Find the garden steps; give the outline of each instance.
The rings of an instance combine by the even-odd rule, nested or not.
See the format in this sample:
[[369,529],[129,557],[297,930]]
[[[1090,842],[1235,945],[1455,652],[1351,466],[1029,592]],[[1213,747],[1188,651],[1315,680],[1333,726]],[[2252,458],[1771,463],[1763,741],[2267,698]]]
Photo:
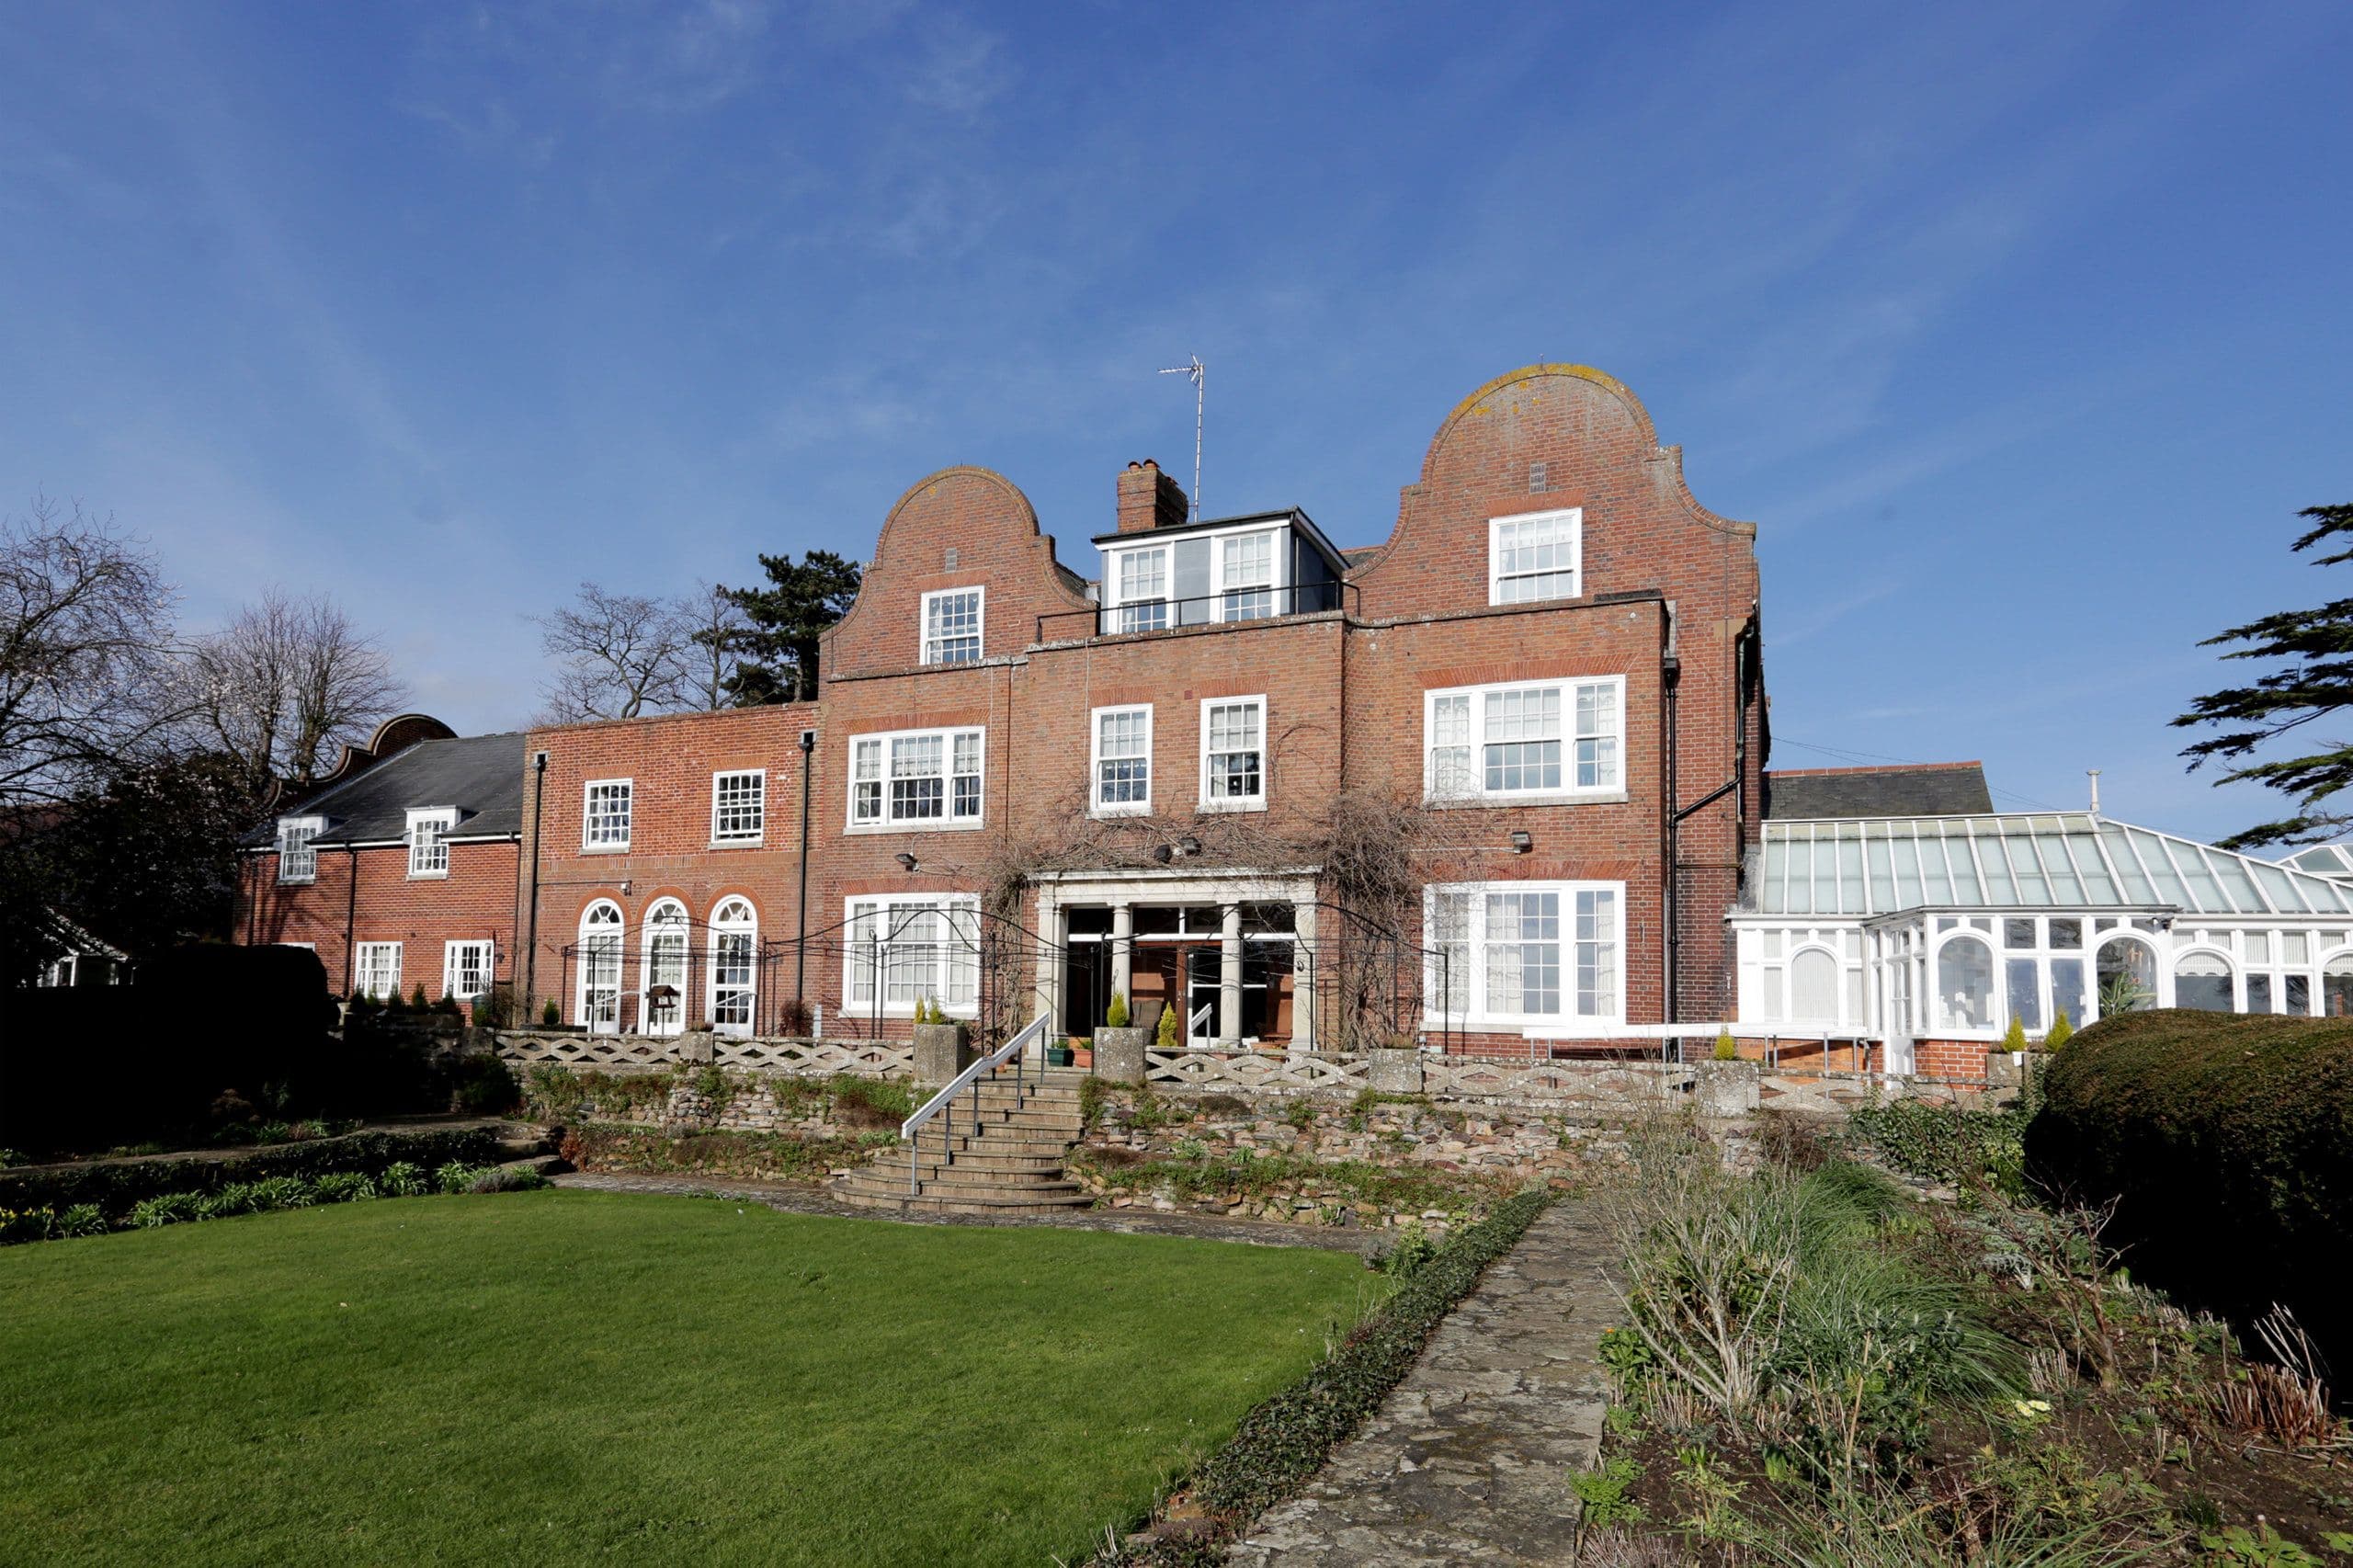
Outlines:
[[1090,1207],[1094,1199],[1064,1169],[1069,1150],[1085,1131],[1075,1074],[1058,1084],[1026,1072],[1018,1085],[1009,1073],[981,1081],[976,1095],[964,1095],[924,1130],[915,1145],[886,1149],[832,1183],[833,1195],[847,1202],[882,1209],[974,1215],[1041,1214]]

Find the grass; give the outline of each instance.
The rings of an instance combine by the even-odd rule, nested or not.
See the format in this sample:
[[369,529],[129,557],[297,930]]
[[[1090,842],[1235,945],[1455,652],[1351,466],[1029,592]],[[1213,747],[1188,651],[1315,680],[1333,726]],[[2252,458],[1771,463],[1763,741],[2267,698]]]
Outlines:
[[835,1564],[1045,1562],[1142,1515],[1168,1473],[1227,1439],[1245,1410],[1303,1373],[1378,1289],[1352,1255],[1055,1230],[973,1230],[790,1216],[729,1202],[554,1191],[358,1203],[0,1252],[0,1561],[175,1562],[707,1561]]

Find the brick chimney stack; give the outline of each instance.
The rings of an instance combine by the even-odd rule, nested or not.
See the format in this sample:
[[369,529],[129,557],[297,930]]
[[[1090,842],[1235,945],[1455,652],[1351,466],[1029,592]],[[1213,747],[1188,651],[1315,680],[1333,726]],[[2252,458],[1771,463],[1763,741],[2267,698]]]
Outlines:
[[1187,495],[1179,483],[1161,471],[1154,460],[1130,463],[1118,478],[1118,531],[1122,533],[1149,531],[1153,529],[1181,525],[1188,521],[1189,510]]

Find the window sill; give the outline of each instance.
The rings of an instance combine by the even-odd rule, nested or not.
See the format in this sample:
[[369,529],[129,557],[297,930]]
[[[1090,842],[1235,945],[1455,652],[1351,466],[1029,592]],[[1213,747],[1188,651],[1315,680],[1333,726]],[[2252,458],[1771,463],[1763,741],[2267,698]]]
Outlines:
[[849,835],[867,836],[929,833],[978,831],[987,826],[984,819],[969,819],[965,820],[907,823],[852,824],[844,830]]
[[631,846],[627,842],[622,844],[584,845],[580,852],[585,855],[616,855],[629,853]]
[[1112,805],[1097,804],[1089,809],[1088,815],[1092,820],[1110,820],[1148,816],[1152,814],[1151,802],[1147,801]]
[[766,847],[764,835],[760,838],[712,840],[707,846],[708,849],[714,852],[730,850],[758,849]]
[[447,880],[449,872],[446,869],[432,871],[422,871],[411,870],[406,875],[407,881],[433,881]]
[[316,885],[317,879],[313,876],[305,878],[278,878],[274,885],[284,887],[304,887]]
[[1199,801],[1196,809],[1202,813],[1218,813],[1264,812],[1268,808],[1265,798],[1252,800],[1240,800],[1225,799]]
[[[977,1006],[970,1004],[943,1005],[942,1009],[950,1023],[973,1023],[977,1017]],[[870,1018],[876,1016],[872,1003],[870,999],[864,1002],[852,1001],[845,1004],[835,1014],[836,1017]],[[880,1016],[887,1020],[912,1020],[915,1013],[915,1004],[885,1004]]]
[[1607,1038],[1621,1032],[1627,1027],[1622,1017],[1597,1017],[1525,1016],[1486,1016],[1449,1018],[1425,1015],[1421,1032],[1438,1034],[1446,1032],[1531,1035],[1536,1039]]
[[1422,803],[1426,808],[1436,810],[1497,809],[1529,806],[1552,806],[1626,803],[1630,798],[1626,790],[1563,791],[1518,794],[1504,794],[1438,798],[1426,795]]

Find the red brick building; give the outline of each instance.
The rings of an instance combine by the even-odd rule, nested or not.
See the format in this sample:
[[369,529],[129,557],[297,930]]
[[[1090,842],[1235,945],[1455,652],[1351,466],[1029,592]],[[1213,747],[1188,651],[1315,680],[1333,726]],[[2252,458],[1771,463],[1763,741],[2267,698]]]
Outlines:
[[249,842],[238,898],[236,937],[247,943],[296,945],[316,949],[332,986],[345,994],[410,995],[421,984],[430,1000],[448,994],[467,1003],[512,973],[519,878],[522,739],[517,733],[457,738],[435,720],[407,714],[381,726],[373,739],[309,792],[280,804],[273,828]]
[[1571,1040],[1675,1017],[1721,1017],[1733,1004],[1725,921],[1756,824],[1765,747],[1753,531],[1699,506],[1633,394],[1597,370],[1540,365],[1483,386],[1444,419],[1385,543],[1344,551],[1300,509],[1197,520],[1176,482],[1147,462],[1127,468],[1089,576],[1063,564],[1020,490],[993,472],[950,468],[916,483],[885,517],[858,603],[825,640],[816,703],[539,731],[525,739],[523,979],[573,1020],[601,1028],[775,1030],[793,1000],[823,1010],[827,1030],[902,1031],[919,1005],[1023,1020],[1044,1006],[1066,1032],[1092,1028],[1119,993],[1146,1019],[1173,1006],[1194,1041],[1353,1045],[1404,1035],[1523,1052],[1528,1030]]

